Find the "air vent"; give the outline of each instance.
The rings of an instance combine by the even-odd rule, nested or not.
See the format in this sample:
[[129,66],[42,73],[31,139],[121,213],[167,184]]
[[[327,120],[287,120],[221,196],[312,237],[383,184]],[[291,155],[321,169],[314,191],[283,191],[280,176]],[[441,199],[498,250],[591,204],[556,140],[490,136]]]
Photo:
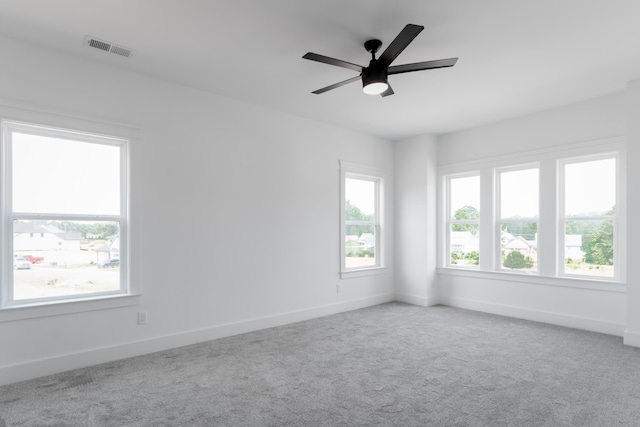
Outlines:
[[120,46],[101,40],[95,38],[90,36],[85,36],[85,43],[90,47],[94,48],[115,54],[121,56],[128,58],[132,56],[133,50]]

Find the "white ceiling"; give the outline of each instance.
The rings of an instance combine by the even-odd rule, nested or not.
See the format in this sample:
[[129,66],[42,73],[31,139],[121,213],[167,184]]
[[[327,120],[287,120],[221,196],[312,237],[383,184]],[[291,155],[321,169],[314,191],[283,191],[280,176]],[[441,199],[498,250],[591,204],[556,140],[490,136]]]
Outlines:
[[[285,112],[393,139],[424,133],[442,134],[624,90],[626,82],[640,77],[640,0],[316,0],[1,0],[0,5],[0,34],[54,49]],[[382,39],[382,51],[408,23],[423,25],[425,29],[396,60],[393,65],[459,56],[456,67],[396,75],[389,78],[396,95],[384,98],[364,95],[358,82],[316,96],[309,92],[356,75],[353,71],[300,58],[309,51],[367,66],[370,57],[362,45],[368,38]],[[84,46],[85,34],[133,49],[135,54],[129,60]]]

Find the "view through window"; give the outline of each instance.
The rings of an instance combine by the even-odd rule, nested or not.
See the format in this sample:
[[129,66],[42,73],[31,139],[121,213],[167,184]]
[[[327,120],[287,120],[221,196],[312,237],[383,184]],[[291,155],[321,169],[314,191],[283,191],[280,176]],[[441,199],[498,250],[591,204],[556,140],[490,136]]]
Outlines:
[[480,262],[479,231],[480,209],[480,176],[453,177],[449,181],[449,194],[450,199],[449,208],[450,212],[449,217],[449,261],[451,265],[470,267],[478,267]]
[[345,269],[352,269],[378,266],[376,254],[377,253],[378,233],[377,213],[378,197],[378,180],[373,178],[356,177],[349,174],[345,179],[344,189],[345,195]]
[[[441,168],[440,174],[442,185],[441,201],[445,207],[441,221],[441,263],[443,267],[477,269],[484,272],[520,273],[550,277],[579,279],[595,281],[625,282],[626,217],[625,212],[625,144],[623,138],[613,138],[608,140],[592,141],[509,158],[491,159],[475,164],[454,164]],[[480,200],[483,204],[482,218],[480,212]]]
[[537,167],[524,169],[502,171],[498,172],[500,217],[500,243],[501,253],[500,260],[502,269],[521,271],[537,271],[538,248],[537,243],[539,208],[539,170]]
[[94,295],[124,292],[126,287],[120,260],[125,258],[124,232],[126,223],[123,189],[124,171],[124,140],[6,121],[3,125],[4,160],[10,171],[5,187],[8,197],[4,198],[3,221],[13,233],[11,241],[3,241],[3,263],[12,260],[13,266],[3,286],[3,303],[10,304],[84,297]]
[[614,277],[614,245],[616,206],[616,158],[611,158],[584,161],[565,161],[562,168],[564,183],[563,193],[564,197],[563,211],[564,235],[563,243],[564,253],[564,274]]

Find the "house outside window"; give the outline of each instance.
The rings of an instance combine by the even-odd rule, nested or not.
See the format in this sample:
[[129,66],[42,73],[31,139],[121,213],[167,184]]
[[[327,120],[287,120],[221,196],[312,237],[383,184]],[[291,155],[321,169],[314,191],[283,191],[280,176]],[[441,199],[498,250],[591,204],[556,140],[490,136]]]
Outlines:
[[[37,305],[127,294],[129,290],[128,255],[126,249],[128,240],[127,153],[127,139],[14,121],[2,121],[2,167],[5,172],[2,181],[1,219],[2,235],[0,250],[2,267],[1,308]],[[34,234],[40,235],[40,239],[33,239]]]
[[381,211],[383,195],[384,179],[383,172],[375,168],[341,161],[341,255],[340,268],[342,277],[348,277],[354,273],[362,273],[371,272],[384,267],[383,258],[383,224]]

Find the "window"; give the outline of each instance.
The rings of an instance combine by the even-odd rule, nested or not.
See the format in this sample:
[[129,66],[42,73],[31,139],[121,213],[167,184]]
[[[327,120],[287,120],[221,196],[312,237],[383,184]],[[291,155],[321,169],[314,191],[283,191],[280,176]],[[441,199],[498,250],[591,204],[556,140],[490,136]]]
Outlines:
[[341,268],[342,276],[347,277],[348,273],[376,269],[383,266],[382,235],[383,234],[381,208],[382,204],[383,180],[381,171],[369,167],[341,162],[342,188],[341,215],[342,219],[341,236]]
[[507,155],[472,163],[454,164],[441,167],[439,172],[442,209],[439,218],[439,262],[444,274],[478,277],[488,274],[519,274],[518,279],[511,275],[508,280],[619,290],[625,281],[626,216],[625,143],[624,138],[611,138],[556,147],[514,155]]
[[[1,242],[2,285],[0,289],[3,307],[49,303],[128,293],[127,140],[111,137],[5,120],[2,124],[2,215],[0,219],[3,238]],[[35,233],[40,239],[32,239]]]
[[539,208],[539,169],[536,167],[524,168],[501,170],[497,170],[497,182],[499,189],[498,193],[499,221],[498,225],[500,248],[500,268],[516,272],[537,272],[537,243]]
[[560,161],[560,174],[562,181],[561,193],[564,201],[560,206],[561,235],[559,245],[562,249],[562,273],[569,275],[579,275],[615,278],[616,253],[615,249],[616,237],[616,156],[606,156],[597,158],[583,159],[568,159]]
[[449,266],[469,267],[478,268],[480,260],[479,233],[480,209],[480,176],[475,174],[470,176],[448,177],[447,183],[449,198],[447,219],[449,224],[447,228],[449,253],[447,258]]

